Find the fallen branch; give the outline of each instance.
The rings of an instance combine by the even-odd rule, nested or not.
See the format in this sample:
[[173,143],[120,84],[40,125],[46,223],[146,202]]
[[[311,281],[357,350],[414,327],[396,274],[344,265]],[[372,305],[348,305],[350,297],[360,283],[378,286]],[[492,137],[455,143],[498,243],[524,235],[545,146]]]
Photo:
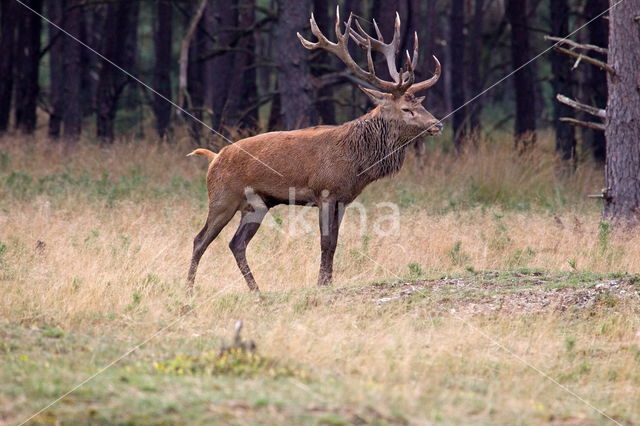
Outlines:
[[572,51],[556,45],[554,45],[553,48],[560,52],[576,58],[580,61],[584,61],[598,67],[599,68],[606,71],[611,75],[615,75],[615,70],[602,61],[590,57],[583,54]]
[[546,35],[544,39],[556,42],[559,46],[564,44],[574,49],[589,50],[593,51],[607,55],[608,53],[608,49],[598,46],[590,44],[583,44],[564,38],[557,37]]
[[606,110],[597,108],[592,106],[580,103],[572,99],[560,94],[555,97],[559,102],[569,106],[573,108],[587,113],[598,117],[606,120]]
[[604,131],[605,129],[605,125],[601,123],[594,122],[590,122],[582,121],[571,118],[566,117],[562,117],[558,119],[563,122],[566,122],[573,125],[583,127],[590,128],[596,130]]

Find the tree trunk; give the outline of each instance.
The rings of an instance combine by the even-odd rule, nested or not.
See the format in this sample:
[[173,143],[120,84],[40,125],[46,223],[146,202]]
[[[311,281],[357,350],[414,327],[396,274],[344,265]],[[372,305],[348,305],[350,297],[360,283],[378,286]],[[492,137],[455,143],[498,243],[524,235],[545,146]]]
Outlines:
[[[35,131],[37,116],[37,103],[39,91],[38,79],[39,75],[41,24],[41,18],[26,8],[19,6],[18,13],[18,27],[16,65],[15,88],[15,107],[16,127],[25,133],[30,134]],[[24,2],[37,12],[42,13],[43,0],[31,0]]]
[[[403,0],[398,2],[397,11],[401,19],[402,26],[401,29],[401,41],[400,52],[408,51],[413,52],[414,33],[421,24],[418,14],[420,8],[414,9],[414,0]],[[398,66],[405,67],[404,60],[401,54],[399,54],[398,62]]]
[[[574,117],[574,112],[572,108],[560,102],[553,102],[553,114],[556,137],[556,151],[560,156],[565,166],[569,166],[569,170],[575,167],[576,153],[575,127],[568,123],[560,121],[560,117]],[[553,50],[551,54],[552,81],[553,93],[560,94],[573,98],[571,82],[571,70],[572,62],[568,56],[560,52]],[[550,4],[551,32],[553,36],[564,37],[569,33],[569,20],[570,10],[567,0],[552,0]]]
[[603,213],[604,220],[635,225],[640,222],[640,132],[640,55],[640,7],[637,2],[625,1],[612,8],[609,13],[610,29],[608,65],[615,70],[615,75],[608,75],[608,91],[607,120],[605,134],[607,139],[606,182],[607,188]]
[[[535,74],[532,67],[526,66],[514,74],[512,78],[514,83],[516,104],[515,136],[516,145],[521,144],[523,150],[535,143],[536,118],[535,103]],[[517,69],[526,63],[531,57],[527,16],[528,7],[527,0],[507,0],[506,14],[511,26],[511,57],[513,70]]]
[[17,17],[17,7],[22,7],[13,1],[2,1],[0,4],[0,52],[3,52],[0,56],[0,89],[0,134],[4,132],[8,129],[9,122],[12,103],[13,85],[13,70],[15,54],[16,23]]
[[[96,113],[97,90],[99,82],[100,67],[102,63],[99,57],[85,48],[81,48],[81,68],[82,72],[81,83],[81,108],[84,118],[91,117]],[[99,52],[103,45],[103,40],[105,36],[99,29],[103,28],[106,17],[105,5],[85,4],[84,8],[84,21],[81,30],[81,40],[86,40],[87,45],[95,47]]]
[[[189,46],[187,77],[187,88],[188,98],[186,104],[182,106],[199,120],[203,120],[203,110],[205,106],[205,93],[207,82],[205,78],[204,46],[206,42],[206,36],[203,32],[201,23],[198,23],[194,36]],[[185,119],[187,123],[194,145],[201,145],[200,141],[203,131],[202,124],[190,117],[186,116]],[[194,4],[193,14],[198,5]]]
[[[70,39],[64,34],[53,26],[50,26],[50,105],[51,111],[49,119],[49,137],[58,138],[63,130],[65,138],[69,140],[77,140],[81,134],[82,119],[81,90],[82,72],[81,53],[83,48],[80,44]],[[55,23],[76,37],[82,39],[81,34],[84,23],[83,14],[84,16],[82,0],[65,0],[63,1],[49,3],[49,18]]]
[[[469,85],[470,96],[475,96],[479,94],[483,88],[482,84],[481,69],[481,58],[483,43],[483,26],[484,0],[475,0],[474,5],[474,14],[471,26]],[[480,115],[482,108],[482,98],[478,98],[474,102],[470,104],[469,121],[469,125],[471,132],[476,132],[480,130]]]
[[[335,124],[335,110],[332,97],[334,92],[332,87],[325,87],[319,89],[316,94],[318,99],[316,101],[319,117],[323,124]],[[325,29],[333,28],[332,21],[330,17],[330,9],[331,5],[325,0],[314,0],[313,5],[313,13],[320,28]],[[332,67],[333,60],[332,55],[322,52],[312,64],[311,72],[315,76],[320,76],[327,73]],[[351,13],[347,9],[344,13]]]
[[[425,13],[421,0],[410,0],[408,4],[408,8],[410,19],[411,27],[417,34],[424,48],[421,59],[419,56],[419,62],[418,67],[415,72],[416,81],[423,81],[429,74],[429,60],[433,54],[433,45],[428,34],[432,21]],[[425,157],[426,151],[424,142],[426,138],[420,137],[413,142],[414,153],[416,158],[416,166],[418,171],[423,171],[425,166]]]
[[[256,44],[254,63],[255,61],[257,84],[257,96],[264,104],[266,111],[260,116],[261,122],[268,125],[273,103],[275,96],[274,80],[272,77],[275,71],[274,67],[262,66],[258,64],[259,58],[271,58],[273,49],[273,39],[270,31],[256,31],[253,36]],[[275,6],[270,9],[275,11]],[[262,129],[267,126],[261,126]],[[275,0],[270,0],[271,3]]]
[[231,37],[233,45],[226,44],[215,47],[229,47],[233,49],[223,54],[225,58],[217,63],[217,67],[222,63],[230,63],[226,84],[221,85],[217,82],[214,93],[221,109],[218,113],[220,117],[220,125],[232,127],[255,127],[258,122],[258,89],[256,83],[257,76],[255,64],[255,52],[256,46],[253,34],[241,34],[242,29],[251,27],[255,22],[255,0],[238,0],[232,14],[226,18],[234,22],[226,28],[233,27],[233,33],[226,29],[227,37]]
[[[157,0],[155,12],[154,37],[155,65],[153,79],[154,89],[167,98],[171,99],[172,37],[172,5],[170,1],[166,0]],[[155,126],[159,137],[163,138],[167,131],[170,122],[172,105],[164,99],[157,95],[154,95],[152,105],[155,117]]]
[[438,18],[436,6],[436,0],[413,0],[413,9],[418,15],[416,29],[419,37],[421,49],[420,54],[420,62],[416,71],[416,80],[419,81],[429,78],[430,74],[435,68],[435,63],[431,57],[436,54],[436,30]]
[[[424,0],[425,14],[423,23],[417,24],[420,40],[420,46],[425,46],[420,52],[420,59],[421,63],[415,78],[420,81],[430,77],[435,69],[435,63],[432,57],[434,55],[438,57],[441,62],[447,60],[447,48],[443,47],[443,43],[437,43],[438,40],[442,38],[440,34],[441,29],[439,11],[437,5],[437,0]],[[430,89],[425,93],[427,101],[428,109],[437,117],[442,117],[451,111],[447,106],[445,83],[448,67],[444,67],[443,74],[441,82]]]
[[[139,6],[138,2],[121,1],[123,2],[108,3],[104,27],[101,53],[118,65],[130,72],[135,60],[135,45],[132,41],[137,33],[137,25]],[[118,101],[128,81],[127,76],[107,62],[102,61],[99,76],[96,98],[97,117],[96,128],[97,136],[104,142],[112,142],[115,136],[115,120]],[[118,31],[113,31],[114,27]]]
[[[269,131],[279,130],[283,128],[282,121],[282,117],[280,113],[281,109],[280,94],[275,92],[275,94],[272,99],[270,115],[269,115],[267,127]],[[276,85],[276,92],[278,87]]]
[[[607,74],[596,67],[588,67],[588,68],[588,86],[587,91],[591,96],[589,104],[601,108],[605,108],[607,103]],[[596,45],[605,48],[608,46],[608,41],[609,33],[608,22],[603,15],[588,25],[588,40],[590,44]],[[606,140],[604,132],[584,129],[583,133],[586,137],[594,157],[599,163],[604,163],[606,158]],[[603,12],[609,7],[608,0],[587,0],[585,7],[585,20],[590,21]],[[605,61],[607,60],[606,56],[602,56],[592,51],[589,55]]]
[[[84,49],[80,44],[67,38],[64,50],[64,72],[63,101],[65,106],[63,111],[63,134],[65,139],[70,140],[77,140],[81,134],[83,116],[82,99],[82,52]],[[66,18],[66,28],[68,32],[76,37],[81,38],[83,31],[85,16],[83,0],[70,0]]]
[[[229,83],[234,77],[234,52],[228,51],[217,55],[206,62],[207,96],[207,103],[212,111],[211,124],[214,129],[223,131],[223,126],[227,125],[226,121],[227,113],[227,103],[229,99]],[[207,44],[207,49],[216,48],[229,48],[233,40],[233,34],[231,30],[237,25],[237,18],[238,10],[233,0],[212,0],[212,4],[207,7],[204,18],[212,36],[216,42]]]
[[281,112],[284,128],[291,129],[308,126],[317,121],[309,67],[307,61],[310,52],[303,48],[296,36],[296,32],[303,32],[307,26],[311,10],[309,0],[302,0],[294,2],[290,2],[283,0],[278,0],[278,8],[279,18],[274,30],[275,43],[275,54],[278,67],[278,86],[280,94]]
[[[67,37],[54,26],[50,24],[49,29],[49,41],[50,45],[49,56],[49,75],[50,81],[49,102],[50,106],[49,125],[48,133],[49,137],[56,139],[60,136],[64,106],[64,102],[63,93],[65,81],[64,64],[64,48],[67,41],[62,38]],[[61,0],[48,3],[48,17],[55,24],[64,28],[66,27],[64,20],[67,0]]]
[[451,89],[452,105],[454,112],[453,119],[454,144],[457,151],[461,151],[466,137],[466,130],[467,120],[466,107],[463,106],[465,102],[465,91],[464,84],[465,80],[464,65],[465,38],[464,31],[464,0],[452,0],[451,5],[449,46],[450,44]]
[[[233,62],[232,68],[233,72],[227,85],[228,89],[225,110],[224,122],[231,127],[255,127],[258,121],[257,110],[257,94],[255,60],[255,41],[252,34],[246,34],[237,40],[234,51],[227,53]],[[251,27],[255,21],[255,7],[254,0],[238,0],[235,28],[242,29]]]
[[359,5],[360,7],[362,3],[358,0],[344,0],[344,10],[341,6],[341,13],[343,13],[347,16],[349,15],[348,14],[352,12],[361,16],[365,16],[366,14],[363,10],[359,10]]

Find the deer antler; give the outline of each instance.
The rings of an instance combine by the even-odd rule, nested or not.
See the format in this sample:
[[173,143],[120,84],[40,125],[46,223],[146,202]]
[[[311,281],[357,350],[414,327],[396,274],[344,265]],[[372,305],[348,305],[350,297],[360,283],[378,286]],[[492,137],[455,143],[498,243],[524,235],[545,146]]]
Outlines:
[[351,38],[362,48],[368,50],[372,49],[383,54],[386,60],[390,76],[398,83],[402,81],[404,86],[410,79],[411,83],[406,91],[410,93],[415,93],[433,86],[438,80],[441,74],[441,65],[437,58],[433,55],[436,65],[436,69],[434,74],[430,79],[417,83],[413,84],[414,72],[417,67],[419,54],[419,45],[417,32],[414,32],[413,51],[412,57],[406,50],[407,73],[398,72],[395,63],[400,44],[400,35],[401,21],[397,11],[394,26],[394,33],[392,41],[386,44],[375,19],[372,21],[378,39],[375,39],[364,30],[356,18],[356,25],[358,32],[349,27]]
[[[399,96],[403,94],[410,88],[414,81],[413,72],[414,67],[407,52],[407,64],[408,76],[404,79],[404,72],[398,72],[388,59],[389,69],[393,78],[392,67],[396,76],[393,82],[383,80],[376,76],[371,53],[372,49],[378,51],[382,48],[379,40],[369,38],[365,40],[362,36],[358,35],[359,39],[355,39],[352,34],[354,32],[351,25],[353,18],[353,13],[349,16],[344,33],[340,29],[341,25],[340,20],[339,8],[337,6],[336,11],[335,31],[337,39],[337,43],[330,42],[320,30],[312,13],[310,21],[311,30],[318,40],[316,43],[304,39],[298,32],[297,35],[304,47],[310,50],[314,50],[319,48],[329,52],[341,59],[356,76],[368,82],[380,90]],[[366,44],[367,54],[368,72],[361,68],[353,59],[348,50],[348,44],[349,38],[353,38],[358,43]],[[395,52],[390,52],[390,56],[395,63]],[[399,45],[399,41],[393,41],[396,45],[395,50]],[[399,18],[397,18],[397,25],[399,26]],[[402,80],[397,75],[403,75]]]
[[[436,68],[433,77],[415,84],[415,72],[418,62],[418,40],[417,31],[414,36],[413,56],[406,50],[406,71],[396,69],[396,59],[400,46],[400,35],[401,21],[398,13],[396,13],[393,40],[386,44],[375,19],[373,23],[377,38],[372,37],[362,27],[356,18],[355,22],[357,31],[351,27],[354,14],[350,13],[348,20],[345,24],[344,34],[341,29],[339,6],[336,11],[335,31],[338,43],[333,43],[327,39],[318,27],[313,14],[312,13],[310,21],[312,33],[317,37],[318,41],[314,43],[304,39],[298,32],[297,35],[304,47],[310,50],[323,49],[335,55],[342,60],[356,76],[368,82],[380,90],[391,93],[395,96],[400,96],[405,93],[416,93],[432,86],[437,82],[441,74],[441,65],[437,58],[433,56],[436,64]],[[372,51],[382,53],[385,58],[392,82],[383,80],[376,76],[372,56]],[[368,72],[361,68],[353,59],[349,53],[348,48],[349,37],[359,46],[366,50]]]

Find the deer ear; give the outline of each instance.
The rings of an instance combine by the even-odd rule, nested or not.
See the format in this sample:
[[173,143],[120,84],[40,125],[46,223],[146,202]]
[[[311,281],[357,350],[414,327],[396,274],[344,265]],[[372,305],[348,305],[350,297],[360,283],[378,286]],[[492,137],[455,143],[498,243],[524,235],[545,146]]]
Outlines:
[[358,87],[377,105],[381,105],[386,101],[392,99],[393,95],[388,93],[381,92],[376,90],[370,89],[364,87],[359,85]]
[[416,98],[416,100],[418,104],[422,104],[426,97],[424,96]]

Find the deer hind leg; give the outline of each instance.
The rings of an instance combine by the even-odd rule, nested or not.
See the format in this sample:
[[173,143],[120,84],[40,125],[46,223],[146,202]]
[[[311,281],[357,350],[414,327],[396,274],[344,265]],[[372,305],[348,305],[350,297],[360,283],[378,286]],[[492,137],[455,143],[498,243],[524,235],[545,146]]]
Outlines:
[[192,258],[188,274],[187,283],[188,290],[193,287],[197,270],[201,257],[212,242],[231,219],[237,210],[237,204],[231,207],[220,202],[215,205],[210,205],[208,217],[204,226],[194,239]]
[[341,204],[334,201],[325,201],[320,204],[320,221],[319,219],[321,238],[321,261],[319,275],[317,284],[320,286],[325,286],[330,284],[332,279],[333,265],[333,260],[337,244],[339,229],[344,212],[344,208]]
[[253,276],[246,258],[246,249],[250,241],[256,233],[269,208],[263,205],[262,206],[254,207],[242,210],[242,214],[240,223],[236,232],[229,244],[229,246],[236,260],[238,266],[246,281],[250,291],[260,291]]

